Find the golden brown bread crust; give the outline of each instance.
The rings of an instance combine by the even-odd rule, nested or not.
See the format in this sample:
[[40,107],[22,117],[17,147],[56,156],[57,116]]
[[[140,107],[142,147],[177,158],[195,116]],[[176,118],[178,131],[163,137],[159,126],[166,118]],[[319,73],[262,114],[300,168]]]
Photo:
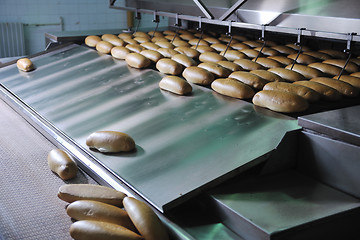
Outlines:
[[195,49],[201,53],[210,52],[215,52],[217,51],[213,48],[208,46],[200,45],[199,46],[195,47],[197,46],[191,46],[191,48]]
[[279,46],[272,46],[271,48],[281,53],[282,54],[289,55],[297,53],[297,51],[292,48],[291,48],[287,46],[281,45],[277,45]]
[[[218,52],[224,51],[226,49],[227,45],[222,43],[216,43],[209,46]],[[230,47],[229,49],[231,49]]]
[[338,80],[330,78],[322,77],[318,78],[314,78],[309,81],[311,81],[320,83],[326,85],[335,89],[341,93],[342,95],[350,97],[354,97],[358,96],[359,92],[359,90],[351,85],[345,82]]
[[179,63],[185,67],[195,66],[198,64],[193,59],[183,54],[176,54],[171,57],[171,59]]
[[169,40],[164,37],[154,37],[150,40],[155,43],[158,42],[166,42],[170,43]]
[[[325,63],[337,66],[341,68],[343,68],[346,62],[346,60],[344,59],[329,59],[322,62]],[[352,73],[360,71],[359,67],[355,64],[349,61],[346,66],[345,69],[347,72]]]
[[67,180],[71,179],[75,177],[78,171],[78,168],[76,163],[75,162],[67,153],[60,149],[54,149],[49,152],[47,159],[49,168],[58,175],[61,179],[66,180]]
[[200,39],[200,42],[199,39],[195,38],[190,40],[187,42],[191,45],[200,45],[209,46],[209,43],[208,42],[203,40],[204,39]]
[[242,43],[247,45],[252,48],[261,47],[262,45],[262,43],[256,41],[246,40],[248,41],[243,41]]
[[[248,57],[244,54],[236,50],[227,49],[226,53],[224,51],[220,52],[220,55],[225,57],[228,61],[234,61],[234,60],[247,58]],[[223,54],[225,53],[225,55]]]
[[347,59],[347,54],[343,52],[337,50],[329,49],[321,49],[323,50],[318,50],[318,51],[329,55],[333,58],[338,59]]
[[170,58],[175,55],[180,53],[178,53],[178,52],[173,49],[169,48],[160,48],[156,50],[166,58]]
[[232,72],[236,71],[240,71],[243,70],[240,66],[230,61],[220,61],[216,63],[220,65],[223,67],[228,69]]
[[247,57],[253,59],[251,58],[255,58],[259,55],[259,57],[265,56],[261,53],[259,54],[259,51],[252,49],[241,49],[243,50],[239,50],[239,51],[247,56]]
[[184,95],[189,94],[192,92],[192,88],[191,85],[182,78],[175,76],[165,76],[159,83],[159,87],[164,90],[180,95]]
[[144,49],[155,50],[156,50],[161,47],[156,44],[152,42],[144,42],[140,44]]
[[264,107],[277,112],[283,112],[287,113],[300,112],[305,111],[309,106],[307,101],[303,98],[293,93],[286,92],[282,91],[270,90],[262,90],[255,94],[252,100],[253,104],[257,106]]
[[151,61],[156,63],[157,62],[161,59],[163,58],[163,54],[162,56],[158,51],[154,50],[145,49],[140,52],[140,54],[151,60]]
[[195,35],[194,37],[192,34],[186,33],[188,34],[181,34],[179,37],[183,40],[189,41],[193,39],[195,39]]
[[123,38],[125,39],[121,39],[127,44],[134,44],[135,45],[139,43],[135,40],[131,38]]
[[293,60],[284,56],[270,56],[267,58],[277,61],[286,66],[289,65],[293,63]]
[[218,38],[210,37],[205,37],[207,38],[203,38],[203,40],[210,44],[213,44],[220,43],[220,40],[216,39]]
[[304,86],[312,89],[320,94],[322,99],[329,101],[336,101],[341,99],[342,98],[342,94],[335,89],[323,84],[317,82],[309,81],[303,80],[305,81],[299,81],[292,83],[295,84],[296,84]]
[[129,53],[125,58],[126,63],[131,67],[140,69],[148,67],[151,63],[150,59],[149,59],[141,54],[139,53]]
[[[297,72],[301,74],[306,78],[309,79],[317,77],[320,77],[324,75],[322,72],[317,69],[307,66],[299,64],[294,64],[292,70]],[[293,64],[286,66],[286,69],[291,69],[292,65]]]
[[156,32],[152,31],[150,31],[147,33],[151,38],[151,36],[156,37],[164,37],[164,36],[161,32],[155,31]]
[[131,33],[122,33],[117,36],[121,39],[122,39],[131,38],[129,39],[133,38],[133,35]]
[[194,66],[190,66],[192,67],[187,67],[183,72],[183,77],[189,82],[201,85],[207,85],[211,84],[214,80],[214,75],[208,71],[204,69]]
[[[359,77],[360,79],[360,72],[357,72],[350,74],[350,76]],[[339,75],[338,73],[337,75]]]
[[[307,65],[312,63],[317,62],[316,58],[313,57],[309,55],[303,54],[299,54],[299,55],[296,61],[298,63]],[[297,54],[292,54],[290,55],[286,56],[294,61],[297,56]]]
[[99,36],[91,35],[89,37],[88,35],[85,39],[85,44],[90,47],[95,47],[97,43],[101,41],[101,38]]
[[112,48],[115,47],[109,42],[105,41],[101,41],[96,44],[96,49],[97,51],[105,54],[109,54],[110,53]]
[[110,42],[113,46],[124,46],[125,44],[125,42],[119,38],[115,37],[117,38],[111,38],[106,41]]
[[320,60],[325,60],[333,58],[329,55],[328,54],[317,51],[309,51],[307,52],[303,52],[303,54],[311,56]]
[[111,54],[114,58],[119,59],[123,59],[123,61],[126,57],[126,55],[130,53],[130,50],[128,48],[121,46],[116,46],[118,47],[113,47],[111,50]]
[[219,61],[223,61],[227,60],[226,58],[219,54],[214,52],[204,52],[206,53],[201,53],[199,56],[199,60],[202,62],[213,62],[215,63]]
[[[338,79],[340,80],[344,82],[348,83],[353,86],[357,88],[360,88],[360,78],[354,76],[344,75],[340,75],[342,76]],[[333,78],[337,80],[339,76],[335,76]]]
[[176,47],[180,47],[182,46],[186,47],[190,47],[191,46],[188,42],[181,40],[175,40],[171,43]]
[[337,66],[320,62],[317,62],[313,63],[308,65],[308,66],[319,70],[320,71],[324,73],[332,76],[339,75],[341,71],[341,68]]
[[292,82],[296,81],[300,81],[305,79],[305,77],[301,74],[292,70],[281,68],[272,68],[267,70],[278,75],[284,79],[284,80]]
[[93,148],[96,149],[101,152],[123,152],[132,151],[135,147],[135,142],[128,134],[120,132],[114,131],[96,131],[89,135],[86,140],[86,144],[89,148]]
[[234,63],[238,65],[243,68],[243,69],[248,71],[255,70],[261,70],[261,69],[265,70],[266,68],[258,63],[255,62],[249,59],[239,59],[234,61]]
[[237,80],[229,78],[219,78],[212,82],[211,87],[213,90],[223,95],[236,98],[243,99],[248,99],[253,97],[255,93],[253,89],[247,85]]
[[207,70],[213,74],[214,76],[215,74],[215,78],[224,78],[229,76],[231,72],[227,69],[216,63],[212,62],[204,62],[206,63],[201,63],[197,66],[199,67]]
[[256,47],[258,48],[254,48],[254,50],[258,51],[262,50],[261,51],[264,55],[269,56],[276,56],[280,55],[280,53],[274,49],[267,47],[265,47],[261,50],[261,47]]
[[129,44],[125,46],[126,48],[133,52],[138,53],[139,53],[143,50],[145,49],[140,45],[138,44]]
[[320,94],[310,88],[300,85],[290,83],[282,82],[270,82],[264,86],[263,90],[275,90],[289,92],[296,94],[310,102],[315,102],[319,100],[320,98]]
[[117,39],[118,37],[116,35],[112,34],[103,34],[101,37],[102,40],[105,41],[109,41],[111,39]]
[[133,37],[138,37],[149,38],[150,40],[150,37],[147,33],[138,31],[133,33]]
[[270,82],[276,82],[285,81],[280,76],[276,74],[266,70],[253,70],[249,72],[253,74],[254,74]]
[[[300,46],[296,44],[292,43],[288,44],[286,44],[286,46],[291,48],[297,51],[300,49]],[[311,48],[302,45],[301,48],[302,46],[302,51],[312,51]]]
[[193,58],[198,58],[200,54],[200,52],[192,48],[188,47],[178,47],[173,50],[177,51],[179,53],[183,54],[189,57],[195,59]]
[[32,71],[34,68],[34,66],[32,62],[29,58],[22,58],[18,60],[17,61],[17,68],[22,71],[27,72]]
[[234,72],[229,75],[229,78],[232,78],[242,82],[250,86],[255,89],[260,90],[269,82],[256,75],[249,72],[243,71],[236,71],[238,72]]
[[249,49],[250,47],[248,45],[241,43],[231,43],[230,45],[232,49],[237,50],[245,49]]
[[[256,59],[256,62],[263,66],[263,67],[268,68],[279,68],[284,67],[284,65],[277,61],[272,59],[263,57],[260,57]],[[255,59],[252,60],[255,61]]]
[[182,65],[179,63],[171,59],[167,58],[161,58],[156,64],[156,68],[159,72],[172,75],[178,75],[182,73],[183,69]]

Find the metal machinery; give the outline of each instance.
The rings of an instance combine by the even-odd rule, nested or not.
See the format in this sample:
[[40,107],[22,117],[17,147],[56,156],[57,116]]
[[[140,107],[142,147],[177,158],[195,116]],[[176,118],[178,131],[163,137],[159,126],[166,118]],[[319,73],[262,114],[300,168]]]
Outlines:
[[[176,96],[159,90],[158,82],[163,75],[151,69],[141,70],[129,68],[124,61],[115,60],[110,56],[100,54],[89,48],[74,44],[64,44],[33,57],[37,70],[29,73],[19,73],[14,63],[0,68],[1,84],[1,97],[55,144],[71,152],[83,170],[101,184],[108,185],[144,200],[151,205],[168,228],[172,239],[342,239],[357,239],[360,216],[360,174],[360,129],[358,125],[360,114],[359,98],[343,100],[338,104],[321,103],[312,105],[308,111],[290,116],[255,107],[252,103],[221,96],[204,87],[193,85],[194,90],[191,96]],[[230,34],[237,31],[248,36],[265,38],[274,41],[306,43],[347,50],[356,53],[359,37],[356,33],[360,27],[359,1],[329,1],[241,0],[237,1],[191,0],[126,1],[125,6],[110,0],[110,8],[141,13],[151,13],[155,16],[168,16],[175,24],[175,28],[183,26],[213,29]],[[126,132],[136,140],[137,151],[126,154],[102,154],[88,149],[85,144],[86,137],[95,130],[120,130]]]

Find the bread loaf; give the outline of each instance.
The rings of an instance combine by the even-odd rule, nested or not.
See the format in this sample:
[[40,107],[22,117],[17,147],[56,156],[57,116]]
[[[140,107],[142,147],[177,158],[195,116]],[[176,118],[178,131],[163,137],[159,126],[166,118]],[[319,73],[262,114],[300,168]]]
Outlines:
[[305,111],[309,106],[307,101],[303,98],[293,93],[281,91],[271,90],[263,90],[256,93],[253,98],[252,101],[254,105],[266,108],[278,112],[283,112],[287,113],[300,112]]
[[182,40],[175,40],[171,43],[175,46],[173,47],[188,47],[192,46],[187,42]]
[[47,157],[48,163],[48,165],[51,171],[55,172],[60,178],[64,180],[68,180],[74,178],[78,172],[78,168],[76,163],[75,162],[67,153],[60,149],[54,149],[52,150],[51,150]]
[[322,77],[318,77],[320,78],[314,78],[309,81],[311,81],[320,83],[326,85],[335,89],[341,93],[343,95],[349,97],[354,97],[358,96],[359,92],[359,90],[351,85],[345,82],[338,80],[330,78]]
[[111,54],[114,58],[119,59],[123,59],[123,61],[126,57],[126,55],[130,53],[130,50],[128,48],[121,46],[117,46],[119,47],[113,47],[111,50]]
[[127,44],[131,44],[136,45],[139,43],[137,41],[131,38],[123,38],[125,39],[121,39]]
[[111,38],[106,41],[110,42],[113,46],[124,46],[125,44],[125,42],[119,38],[115,36],[117,38]]
[[347,59],[347,54],[344,52],[336,50],[330,49],[321,49],[323,50],[319,50],[319,52],[324,53],[329,55],[333,58],[338,59]]
[[[258,63],[264,67],[265,68],[280,68],[285,66],[279,62],[275,60],[263,57],[260,57],[256,59],[256,63]],[[252,60],[255,61],[255,59]]]
[[[225,44],[220,43],[216,43],[209,46],[218,52],[224,51],[227,47],[227,45]],[[230,47],[229,49],[231,49]]]
[[[316,58],[313,57],[309,55],[303,54],[299,54],[297,59],[296,62],[298,63],[307,65],[312,63],[317,62]],[[297,56],[297,54],[290,54],[292,55],[288,55],[287,57],[293,60],[295,60]]]
[[301,85],[312,89],[320,94],[322,99],[329,101],[336,101],[341,99],[342,97],[341,93],[336,90],[335,89],[323,84],[317,82],[307,81],[296,81],[298,82],[294,82],[294,84]]
[[150,40],[155,43],[158,42],[165,42],[170,43],[169,40],[164,37],[154,37]]
[[199,60],[202,62],[213,62],[215,63],[219,61],[223,61],[227,59],[226,58],[219,54],[214,52],[204,52],[206,53],[201,53],[199,56]]
[[183,69],[182,65],[179,63],[171,59],[167,58],[161,58],[156,64],[156,68],[159,72],[172,75],[178,75],[182,73]]
[[99,221],[89,220],[83,220],[73,223],[70,227],[70,234],[73,239],[78,240],[104,240],[102,239],[111,240],[118,240],[122,239],[131,240],[144,240],[144,238],[130,230],[117,224],[103,222]]
[[123,204],[126,211],[127,211],[130,218],[142,236],[147,240],[168,240],[169,236],[167,230],[163,224],[152,209],[148,205],[143,202],[131,197],[124,197]]
[[[291,48],[297,51],[300,49],[300,46],[296,44],[292,43],[288,44],[286,44],[286,46]],[[302,45],[301,48],[303,52],[308,51],[312,51],[309,47]]]
[[261,57],[265,56],[261,53],[259,53],[259,51],[252,49],[241,49],[243,50],[238,50],[241,52],[247,56],[247,57],[253,59],[251,58],[256,58],[257,56]]
[[244,83],[250,86],[255,89],[260,90],[264,87],[264,85],[268,83],[269,82],[256,75],[245,71],[236,71],[238,72],[234,72],[229,75],[229,78],[232,78]]
[[307,52],[303,52],[303,54],[308,55],[320,60],[325,60],[333,58],[329,55],[328,54],[317,51],[309,51]]
[[289,92],[296,94],[310,102],[315,102],[319,100],[320,98],[320,94],[310,88],[300,85],[290,83],[282,82],[270,82],[264,86],[263,90],[273,90]]
[[175,55],[180,53],[178,53],[178,52],[170,48],[160,48],[156,50],[166,58],[170,58]]
[[248,99],[253,97],[255,93],[253,89],[247,85],[237,80],[229,78],[219,78],[212,82],[211,87],[213,90],[223,95],[236,98],[243,99]]
[[96,44],[96,50],[101,53],[108,54],[110,53],[112,48],[113,48],[113,45],[109,42],[105,41],[101,41]]
[[282,78],[287,81],[293,82],[296,81],[300,81],[305,79],[305,77],[301,74],[292,70],[281,68],[272,68],[267,70],[269,71],[276,74]]
[[249,59],[239,59],[234,61],[234,63],[238,65],[245,70],[249,71],[254,70],[266,69],[266,68],[258,63],[255,62]]
[[249,72],[253,74],[254,74],[270,82],[279,82],[284,81],[280,76],[276,74],[266,70],[253,70]]
[[183,77],[189,82],[201,85],[208,85],[212,83],[214,79],[214,78],[213,74],[206,70],[199,67],[191,66],[192,67],[187,67],[183,72]]
[[133,37],[138,37],[149,38],[150,40],[150,37],[147,33],[138,31],[133,33]]
[[[341,75],[341,77],[339,79],[340,80],[344,82],[348,83],[354,87],[359,88],[360,88],[360,78],[353,76],[345,75]],[[337,79],[339,78],[338,77],[340,76],[336,76],[332,78]]]
[[62,200],[66,202],[71,203],[78,200],[90,200],[97,201],[105,203],[116,206],[121,207],[123,206],[122,202],[126,194],[109,187],[92,184],[67,184],[60,186],[57,196]]
[[149,59],[141,54],[139,53],[129,53],[125,58],[126,63],[131,67],[140,69],[148,67],[151,63],[150,59]]
[[[236,50],[230,50],[232,49],[228,50],[227,49],[226,54],[225,51],[222,51],[220,54],[220,55],[225,57],[228,61],[234,61],[234,60],[247,58],[248,57],[244,54]],[[225,55],[223,54],[225,53]]]
[[153,50],[145,49],[147,50],[143,50],[139,53],[142,55],[151,60],[151,61],[156,63],[157,62],[164,57],[158,52],[159,51]]
[[286,66],[288,65],[293,64],[294,61],[291,59],[284,56],[270,56],[267,58],[277,61]]
[[164,35],[160,32],[154,31],[150,31],[147,33],[151,38],[151,36],[156,37],[164,37]]
[[117,224],[122,226],[132,231],[136,231],[135,227],[131,221],[126,211],[118,207],[108,204],[97,201],[89,200],[80,200],[73,202],[67,206],[66,211],[68,215],[72,218],[76,220],[92,220],[110,223]]
[[34,66],[32,62],[29,58],[22,58],[18,60],[17,61],[17,68],[22,71],[27,72],[34,70]]
[[[360,72],[357,72],[350,74],[350,76],[359,77],[360,79]],[[338,73],[337,75],[339,75]]]
[[263,55],[270,56],[275,56],[282,55],[279,52],[274,49],[267,47],[262,48],[262,50],[261,49],[261,47],[256,47],[258,48],[254,48],[254,50],[259,51],[260,51],[260,49]]
[[231,71],[232,72],[236,71],[240,71],[243,70],[240,66],[230,61],[220,61],[216,63],[227,69]]
[[237,50],[247,49],[251,48],[247,45],[242,43],[235,43],[230,45],[232,49]]
[[174,31],[170,30],[166,30],[162,32],[162,34],[167,35],[175,35],[176,33]]
[[113,152],[132,151],[135,147],[135,141],[128,135],[124,133],[115,131],[96,131],[88,136],[86,140],[86,144],[89,148],[93,148],[96,149],[101,152]]
[[112,34],[103,34],[101,37],[102,40],[105,41],[109,41],[111,39],[118,39],[118,37],[116,35]]
[[179,77],[175,76],[165,76],[159,83],[159,87],[164,90],[180,95],[184,95],[189,94],[192,92],[192,88],[190,84],[183,79]]
[[317,77],[319,77],[323,76],[323,73],[317,69],[307,66],[299,64],[297,64],[291,65],[293,64],[286,66],[287,67],[285,68],[290,70],[292,66],[292,70],[297,72],[301,74],[306,78],[309,79]]
[[195,49],[201,53],[210,52],[215,52],[217,51],[213,48],[209,46],[199,45],[200,46],[195,47],[197,46],[192,46],[191,48]]
[[200,39],[195,38],[190,40],[187,42],[191,45],[203,45],[207,46],[209,45],[208,42],[207,42],[202,39],[198,40]]
[[121,39],[125,39],[128,38],[129,39],[133,38],[133,35],[130,33],[122,33],[117,36]]
[[90,47],[95,47],[97,43],[101,41],[101,38],[99,36],[89,35],[91,36],[87,36],[85,39],[85,44]]
[[156,50],[161,47],[158,46],[158,45],[152,42],[144,42],[140,44],[144,49],[152,50]]
[[248,41],[243,41],[242,43],[247,45],[252,48],[261,47],[262,45],[263,44],[256,41],[246,40]]
[[171,57],[171,59],[179,63],[185,67],[196,66],[197,64],[193,59],[185,55],[181,54],[176,54]]
[[145,49],[140,45],[138,44],[129,44],[125,46],[126,48],[133,52],[138,53],[139,53],[143,50]]
[[183,54],[189,57],[195,59],[193,58],[198,58],[200,54],[201,53],[196,50],[192,48],[186,47],[178,47],[173,50],[177,51],[179,53]]
[[[346,60],[344,59],[329,59],[322,62],[324,63],[340,67],[341,68],[343,68],[346,62]],[[345,69],[347,72],[352,73],[360,71],[359,67],[355,64],[349,61],[346,66]]]
[[281,45],[277,45],[279,46],[272,46],[271,48],[281,53],[281,54],[288,55],[295,54],[298,52],[292,48],[291,48],[287,46]]
[[308,65],[308,66],[319,70],[320,71],[324,73],[332,76],[339,75],[342,69],[340,67],[333,65],[320,62],[317,62],[313,63]]
[[205,37],[207,38],[203,38],[203,40],[210,44],[213,44],[220,43],[220,40],[216,39],[218,38],[209,37]]
[[227,69],[216,63],[212,62],[206,62],[198,65],[198,67],[205,69],[212,73],[215,77],[216,78],[223,78],[229,76],[231,72]]
[[180,37],[182,40],[190,41],[189,42],[191,45],[190,40],[195,39],[196,39],[194,35],[193,37],[193,35],[188,33],[189,34],[181,34]]

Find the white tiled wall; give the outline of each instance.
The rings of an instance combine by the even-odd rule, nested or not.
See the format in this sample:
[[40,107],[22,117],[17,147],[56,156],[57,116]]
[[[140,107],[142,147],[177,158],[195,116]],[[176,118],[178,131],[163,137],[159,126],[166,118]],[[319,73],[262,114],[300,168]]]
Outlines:
[[[127,28],[126,17],[126,12],[121,10],[109,9],[109,0],[0,0],[0,22],[20,22],[26,24],[25,29],[25,35],[26,53],[31,54],[43,51],[45,47],[45,43],[44,32],[50,32],[61,31],[60,25],[36,26],[34,24],[47,24],[60,23],[60,17],[62,17],[64,22],[63,31],[107,29],[118,29]],[[156,25],[151,21],[153,16],[149,15],[143,14],[140,27],[151,27]],[[167,26],[167,22],[162,21],[160,26]],[[121,4],[124,0],[118,0],[117,5]]]

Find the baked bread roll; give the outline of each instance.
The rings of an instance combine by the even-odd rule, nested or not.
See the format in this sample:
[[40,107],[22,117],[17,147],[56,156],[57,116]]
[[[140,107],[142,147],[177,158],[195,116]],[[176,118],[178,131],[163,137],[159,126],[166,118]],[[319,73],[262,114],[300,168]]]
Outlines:
[[333,65],[320,62],[317,62],[313,63],[308,65],[308,66],[319,70],[320,71],[324,73],[332,76],[339,75],[342,69],[340,67]]
[[116,46],[118,47],[113,47],[111,50],[111,54],[114,58],[119,59],[121,59],[123,60],[127,57],[125,56],[131,52],[128,48],[121,46]]
[[247,85],[237,80],[229,78],[221,78],[214,80],[211,85],[211,88],[218,93],[227,96],[242,99],[248,99],[253,97],[255,93],[253,89]]
[[166,58],[170,58],[175,55],[180,53],[178,53],[178,52],[170,48],[161,48],[157,49],[158,52]]
[[180,95],[184,95],[189,94],[192,92],[192,88],[190,84],[183,79],[179,77],[175,76],[165,76],[159,83],[159,87],[164,90]]
[[121,39],[127,44],[131,44],[136,45],[139,43],[137,41],[131,38],[124,38],[126,39]]
[[75,162],[67,153],[60,149],[55,149],[51,150],[47,157],[48,163],[50,170],[57,174],[60,178],[64,180],[68,180],[74,178],[78,172],[78,168],[76,163]]
[[138,44],[129,44],[125,46],[126,48],[133,52],[138,53],[139,53],[143,50],[145,49],[140,45]]
[[135,149],[135,141],[128,135],[124,133],[115,131],[96,131],[88,136],[86,140],[86,144],[89,148],[93,148],[96,149],[101,152],[108,153],[121,152],[125,151],[126,152],[131,151]]
[[164,37],[164,36],[161,32],[155,31],[150,31],[147,33],[149,36],[158,37]]
[[214,78],[213,74],[208,71],[204,69],[199,67],[191,66],[192,67],[187,67],[183,72],[182,74],[185,79],[189,82],[201,85],[207,85],[211,84],[214,80]]
[[[291,48],[297,51],[300,49],[300,46],[296,44],[292,43],[288,44],[286,44],[286,46]],[[302,50],[303,52],[308,51],[312,51],[311,48],[310,48],[306,46],[302,46]]]
[[267,70],[275,74],[276,74],[285,80],[288,81],[292,82],[304,80],[306,78],[301,74],[292,70],[281,68],[272,68]]
[[133,35],[130,33],[122,33],[117,36],[121,39],[125,39],[128,38],[129,39],[133,38]]
[[357,65],[358,66],[360,66],[360,58],[350,58],[349,61]]
[[324,60],[330,59],[333,58],[329,55],[318,51],[310,51],[308,52],[303,52],[303,54],[311,56],[315,58],[323,61]]
[[270,82],[264,86],[263,90],[273,90],[289,92],[296,94],[310,102],[315,102],[319,100],[320,98],[320,94],[310,88],[300,85],[290,83],[282,82]]
[[193,39],[196,39],[196,37],[191,34],[187,33],[189,34],[182,34],[178,36],[183,40],[188,41],[189,41]]
[[[220,43],[216,43],[209,46],[218,52],[224,51],[227,47],[227,45],[225,44]],[[231,48],[229,47],[229,49],[233,49]]]
[[[357,72],[350,74],[350,76],[359,77],[360,79],[360,72]],[[337,75],[339,75],[338,73]]]
[[90,220],[82,220],[73,223],[70,227],[69,231],[72,238],[76,240],[104,240],[102,239],[111,240],[118,240],[122,239],[131,240],[144,240],[144,238],[130,230],[120,225],[116,224],[98,221]]
[[207,37],[202,39],[207,42],[208,44],[212,44],[221,43],[219,42],[221,41],[216,38],[211,37]]
[[206,53],[201,53],[199,56],[199,60],[202,62],[212,62],[217,63],[215,62],[227,60],[226,58],[219,54],[214,52],[204,52]]
[[[296,61],[298,63],[307,65],[312,63],[317,62],[316,58],[313,57],[309,55],[303,54],[299,54],[299,55]],[[287,57],[293,60],[295,60],[297,56],[297,54],[290,54],[292,55],[288,55]]]
[[156,43],[157,42],[169,42],[169,40],[164,37],[153,37],[151,40],[151,41]]
[[34,66],[32,62],[29,58],[22,58],[18,60],[17,61],[17,68],[22,71],[27,72],[32,71],[34,68]]
[[281,53],[281,54],[288,55],[295,54],[298,52],[292,48],[291,48],[287,46],[281,45],[277,45],[279,46],[272,46],[271,48]]
[[338,59],[347,59],[348,55],[344,52],[336,50],[330,49],[321,49],[323,50],[318,50],[318,51],[329,55],[333,58]]
[[265,47],[261,50],[261,47],[256,47],[258,48],[254,48],[254,50],[258,51],[262,50],[261,51],[263,55],[270,56],[276,56],[280,55],[280,53],[274,49],[267,47]]
[[306,110],[309,106],[308,102],[303,98],[293,93],[281,91],[271,90],[263,90],[256,93],[253,98],[252,101],[254,105],[266,108],[278,112],[290,113],[297,112],[301,112]]
[[159,60],[163,58],[163,57],[158,51],[154,50],[151,50],[147,49],[142,51],[139,53],[152,61],[152,62],[157,63]]
[[[360,88],[360,78],[353,76],[345,75],[341,75],[341,77],[339,79],[340,80],[344,82],[348,83],[353,86],[357,88]],[[338,77],[340,76],[336,76],[332,78],[337,79],[339,78]]]
[[[343,68],[345,66],[346,60],[344,59],[329,59],[322,62],[324,63],[340,67],[341,68]],[[355,64],[349,61],[346,66],[345,69],[347,72],[352,73],[360,71],[359,67]]]
[[[285,66],[279,62],[275,60],[263,57],[260,57],[256,59],[256,63],[258,63],[264,67],[265,68],[280,68]],[[252,60],[255,62],[255,59]]]
[[188,47],[192,46],[187,42],[182,40],[176,40],[171,43],[175,46],[173,47]]
[[[307,66],[299,64],[294,64],[292,70],[297,72],[301,74],[306,78],[310,79],[312,78],[319,77],[323,76],[323,73],[317,69]],[[292,66],[292,64],[287,66],[285,68],[290,70]]]
[[222,36],[218,38],[219,40],[227,44],[231,41],[232,43],[236,43],[239,42],[235,39],[233,39],[231,40],[231,38],[226,35],[224,36]]
[[168,48],[173,49],[174,47],[174,45],[172,43],[163,41],[156,41],[155,44],[159,46],[161,48]]
[[200,46],[195,47],[197,46],[192,46],[191,48],[195,49],[201,53],[210,52],[215,52],[217,51],[213,48],[209,46],[199,45]]
[[171,59],[179,63],[185,67],[196,66],[197,64],[193,59],[185,55],[181,54],[176,54],[171,57]]
[[207,42],[202,39],[201,38],[199,42],[199,39],[195,38],[190,40],[187,42],[191,45],[203,45],[207,46],[209,45],[208,42]]
[[229,75],[229,78],[235,79],[243,83],[248,85],[253,88],[257,90],[260,90],[269,82],[256,75],[249,72],[243,71],[236,71],[238,72],[234,72]]
[[101,41],[101,38],[99,36],[89,35],[91,36],[87,36],[85,39],[85,44],[90,47],[95,47],[97,43]]
[[150,40],[150,37],[147,33],[138,31],[133,33],[133,37],[138,37],[149,38]]
[[111,39],[118,39],[118,37],[116,35],[112,34],[103,34],[101,37],[102,40],[105,41],[109,41]]
[[189,57],[195,59],[193,58],[198,58],[200,54],[201,53],[196,50],[192,48],[186,47],[178,47],[173,50],[177,51],[179,53],[183,54]]
[[108,54],[110,53],[112,48],[113,48],[113,45],[109,42],[105,41],[101,41],[96,44],[96,50],[101,53]]
[[161,33],[164,35],[176,35],[176,32],[175,32],[171,30],[166,30]]
[[117,37],[115,38],[111,38],[108,40],[106,41],[110,42],[113,46],[124,46],[125,44],[125,42],[119,38]]
[[231,71],[232,72],[237,71],[239,71],[243,70],[240,66],[230,61],[220,61],[216,63],[223,67]]
[[116,206],[121,207],[123,206],[122,202],[126,195],[125,193],[121,192],[109,187],[99,185],[91,184],[67,184],[60,186],[57,196],[62,200],[66,202],[70,203],[74,202],[78,200],[90,200],[97,201],[105,203]]
[[243,41],[242,43],[247,45],[252,48],[261,47],[262,47],[263,44],[259,42],[255,41],[247,40],[248,41]]
[[[276,46],[279,44],[273,41],[267,40],[266,39],[265,46],[270,47]],[[263,40],[257,40],[258,43],[259,41],[262,45],[264,42]]]
[[173,35],[166,35],[163,37],[172,42],[178,41],[182,42],[186,42],[188,45],[187,41],[183,41],[180,37]]
[[243,69],[248,71],[255,70],[261,70],[261,69],[265,70],[266,68],[258,63],[255,62],[249,59],[239,59],[234,61],[234,63],[238,65]]
[[345,82],[338,80],[330,78],[322,77],[318,77],[320,78],[314,78],[309,81],[311,81],[320,83],[326,85],[335,89],[341,93],[343,95],[349,97],[354,97],[358,96],[359,92],[359,90],[351,85]]
[[198,65],[198,67],[205,69],[212,73],[215,77],[216,78],[224,78],[230,75],[231,72],[227,69],[216,63],[212,62],[206,62]]
[[152,42],[144,42],[140,44],[143,48],[151,50],[156,50],[161,47],[158,46],[158,45]]
[[156,68],[159,72],[172,75],[178,75],[182,73],[183,69],[182,65],[179,63],[171,59],[167,58],[163,58],[156,62]]
[[284,81],[280,76],[276,74],[266,70],[253,70],[249,72],[253,74],[254,74],[270,82],[279,82]]
[[267,58],[277,61],[286,66],[292,64],[293,64],[294,61],[291,59],[284,56],[271,56],[267,57]]
[[[226,52],[226,54],[225,51],[222,51],[220,54],[220,55],[225,57],[228,61],[234,61],[234,60],[247,58],[248,57],[244,54],[236,50],[232,50],[230,49],[229,51],[229,48]],[[223,54],[225,53],[225,55]]]
[[322,99],[329,101],[336,101],[341,99],[342,97],[341,93],[336,90],[335,89],[323,84],[316,82],[308,81],[304,80],[306,81],[299,81],[292,83],[294,84],[301,85],[312,89],[320,94]]
[[238,50],[241,52],[247,56],[247,57],[253,59],[251,58],[255,58],[259,55],[259,57],[263,57],[264,55],[261,53],[259,54],[259,51],[252,49],[241,49],[243,50]]
[[143,202],[131,197],[125,197],[123,201],[123,205],[129,216],[132,221],[141,235],[147,240],[168,240],[169,236],[167,230],[161,221],[154,212],[148,205]]
[[241,43],[234,43],[230,44],[231,48],[235,50],[249,49],[250,47],[248,45]]
[[69,204],[66,208],[66,213],[72,218],[76,220],[92,220],[110,223],[117,224],[122,226],[132,231],[136,231],[135,227],[131,221],[126,211],[118,207],[108,204],[97,201],[89,200],[79,200]]

